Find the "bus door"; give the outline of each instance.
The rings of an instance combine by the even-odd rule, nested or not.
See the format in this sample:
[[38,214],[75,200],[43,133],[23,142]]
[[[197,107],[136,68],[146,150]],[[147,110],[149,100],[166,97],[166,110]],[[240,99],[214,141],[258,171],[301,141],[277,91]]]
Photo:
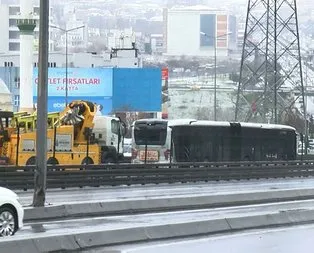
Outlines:
[[242,146],[242,129],[240,123],[230,123],[230,136],[229,140],[230,154],[230,160],[233,161],[237,161],[241,160]]

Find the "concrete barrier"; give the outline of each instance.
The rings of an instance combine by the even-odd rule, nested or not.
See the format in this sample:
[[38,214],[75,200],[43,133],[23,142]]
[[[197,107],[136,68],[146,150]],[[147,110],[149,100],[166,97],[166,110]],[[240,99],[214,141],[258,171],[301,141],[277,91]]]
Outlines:
[[122,229],[100,230],[97,231],[79,232],[75,234],[69,235],[64,232],[64,234],[52,235],[39,234],[33,235],[28,238],[5,238],[0,241],[0,252],[21,252],[25,253],[48,252],[53,252],[65,250],[69,251],[71,250],[76,252],[81,249],[86,249],[92,247],[118,245],[139,242],[148,242],[154,240],[182,238],[192,236],[202,236],[222,232],[227,232],[238,231],[248,229],[254,229],[278,226],[294,225],[314,222],[314,210],[294,210],[290,211],[273,213],[265,213],[257,215],[245,215],[241,217],[228,217],[216,219],[209,219],[201,221],[186,222],[163,225],[145,226],[138,226]]
[[242,205],[257,204],[279,202],[299,200],[314,199],[314,189],[299,189],[297,190],[279,190],[260,192],[246,192],[233,194],[221,195],[191,196],[168,197],[162,198],[140,199],[130,199],[118,201],[91,202],[85,203],[75,203],[59,205],[55,205],[37,208],[29,207],[25,208],[25,222],[34,221],[65,218],[83,217],[100,215],[103,216],[110,215],[129,214],[149,212],[187,210],[217,207],[237,206]]

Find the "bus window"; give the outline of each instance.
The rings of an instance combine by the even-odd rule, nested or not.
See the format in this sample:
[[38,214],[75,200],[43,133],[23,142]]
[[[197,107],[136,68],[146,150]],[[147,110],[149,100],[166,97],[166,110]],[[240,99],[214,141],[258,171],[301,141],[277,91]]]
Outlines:
[[138,145],[158,145],[162,146],[165,145],[166,141],[167,133],[167,125],[160,123],[162,124],[157,123],[159,124],[147,125],[143,125],[139,124],[135,126],[134,131],[134,135],[135,143]]
[[214,148],[216,139],[215,133],[212,131],[204,131],[201,127],[193,129],[187,128],[185,129],[183,128],[176,132],[173,137],[174,139],[174,143],[178,143],[175,148],[175,153],[176,161],[181,162],[207,162],[216,161],[219,150]]

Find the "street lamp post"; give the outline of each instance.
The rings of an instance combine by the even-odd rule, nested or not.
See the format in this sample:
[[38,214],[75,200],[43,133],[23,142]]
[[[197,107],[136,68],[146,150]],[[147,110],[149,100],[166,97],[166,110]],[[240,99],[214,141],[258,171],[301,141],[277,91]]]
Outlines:
[[35,178],[34,186],[33,205],[35,207],[44,206],[46,197],[47,169],[47,102],[48,90],[47,86],[48,76],[48,53],[49,45],[48,47],[49,37],[48,29],[49,25],[49,0],[40,0],[40,8],[39,31],[39,54],[38,58],[39,66],[39,73],[38,77],[39,81],[37,89],[38,99],[37,115],[36,146],[36,164],[34,176]]
[[200,34],[204,36],[209,38],[213,38],[215,40],[214,43],[214,120],[217,121],[217,39],[223,37],[230,35],[233,32],[228,32],[228,33],[217,36],[210,36],[207,34],[203,32],[200,32]]
[[65,85],[65,107],[67,106],[68,102],[68,32],[80,29],[85,27],[84,24],[83,26],[79,26],[74,28],[68,29],[64,29],[57,26],[51,26],[49,27],[57,29],[65,33],[65,49],[66,65],[65,82],[66,80]]

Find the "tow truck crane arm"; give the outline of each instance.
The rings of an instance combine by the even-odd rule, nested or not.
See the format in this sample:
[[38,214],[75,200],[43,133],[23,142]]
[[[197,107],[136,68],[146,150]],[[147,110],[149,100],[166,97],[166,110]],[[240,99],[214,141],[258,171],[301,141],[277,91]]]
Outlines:
[[86,142],[85,131],[94,127],[94,125],[93,121],[97,111],[97,107],[94,103],[87,101],[82,100],[78,100],[76,101],[72,101],[65,109],[61,114],[60,117],[60,124],[63,125],[73,125],[75,130],[75,135],[74,137],[77,143],[82,143]]

